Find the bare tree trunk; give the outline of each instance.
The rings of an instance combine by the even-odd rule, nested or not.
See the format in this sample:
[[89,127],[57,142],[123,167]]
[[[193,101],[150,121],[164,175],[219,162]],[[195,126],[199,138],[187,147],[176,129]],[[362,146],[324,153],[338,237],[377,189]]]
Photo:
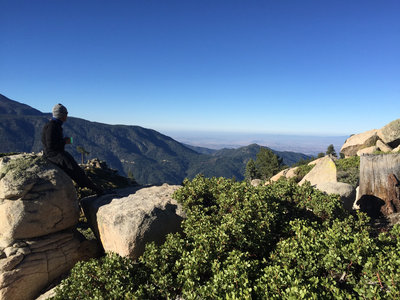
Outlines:
[[360,205],[362,211],[366,211],[370,215],[374,217],[379,215],[381,213],[387,216],[395,212],[400,212],[399,185],[398,177],[400,179],[400,154],[384,154],[380,155],[362,155],[360,159],[360,173],[359,196],[358,204]]

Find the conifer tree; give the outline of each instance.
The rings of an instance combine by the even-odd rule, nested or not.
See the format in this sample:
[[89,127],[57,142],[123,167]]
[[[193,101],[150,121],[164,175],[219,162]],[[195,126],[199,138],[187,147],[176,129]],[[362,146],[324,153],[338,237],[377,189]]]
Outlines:
[[280,171],[282,166],[282,159],[280,158],[276,155],[270,149],[262,147],[257,155],[257,157],[255,163],[256,168],[258,177],[263,180],[267,180],[269,179]]
[[257,170],[255,162],[253,159],[250,159],[247,164],[246,167],[245,175],[245,179],[250,182],[252,180],[258,177],[257,172]]
[[326,155],[331,155],[335,157],[337,157],[337,154],[334,148],[333,144],[332,144],[328,146],[326,153]]

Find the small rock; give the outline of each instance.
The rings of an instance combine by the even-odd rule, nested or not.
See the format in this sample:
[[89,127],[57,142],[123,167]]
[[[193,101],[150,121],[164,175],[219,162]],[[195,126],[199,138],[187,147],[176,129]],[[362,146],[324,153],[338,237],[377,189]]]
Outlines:
[[363,148],[357,151],[357,156],[360,156],[366,154],[372,154],[380,149],[376,146],[373,146],[369,147]]

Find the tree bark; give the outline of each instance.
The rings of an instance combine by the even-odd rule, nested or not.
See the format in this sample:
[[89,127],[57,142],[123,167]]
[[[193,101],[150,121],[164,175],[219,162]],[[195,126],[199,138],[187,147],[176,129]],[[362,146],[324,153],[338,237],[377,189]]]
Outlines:
[[398,177],[400,179],[400,154],[383,154],[381,155],[362,155],[360,159],[360,173],[359,194],[359,198],[358,202],[362,211],[366,211],[369,215],[376,216],[380,213],[386,216],[396,212],[400,212],[399,185]]

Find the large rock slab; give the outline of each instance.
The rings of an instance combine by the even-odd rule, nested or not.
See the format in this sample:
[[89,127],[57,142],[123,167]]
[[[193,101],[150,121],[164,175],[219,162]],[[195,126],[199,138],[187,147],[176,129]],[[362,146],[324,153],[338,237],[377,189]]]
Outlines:
[[356,189],[351,185],[346,183],[340,182],[324,182],[326,183],[321,183],[316,185],[316,188],[328,194],[337,194],[339,195],[342,202],[344,208],[350,211],[351,210],[353,209],[353,205],[356,199]]
[[41,236],[60,231],[71,227],[78,223],[79,215],[79,209],[76,192],[72,181],[63,171],[46,160],[43,157],[27,154],[11,156],[0,158],[0,247],[7,247],[13,241],[19,239],[27,239]]
[[388,152],[392,152],[393,149],[389,146],[380,140],[378,140],[376,144],[376,147],[379,148],[380,151],[388,153]]
[[357,202],[361,209],[373,217],[377,216],[381,213],[387,215],[396,211],[393,201],[393,181],[400,178],[400,154],[382,154],[380,155],[363,155],[360,159],[360,173],[359,196],[360,198]]
[[172,199],[172,194],[181,186],[172,186],[165,184],[162,186],[157,186],[132,190],[128,189],[119,192],[115,195],[108,195],[98,198],[93,198],[89,197],[82,200],[82,206],[88,219],[98,238],[101,242],[105,251],[115,252],[122,256],[127,256],[135,259],[143,253],[146,243],[153,241],[160,244],[164,241],[166,234],[180,231],[180,224],[184,217],[184,213],[176,201]]
[[27,300],[36,298],[41,291],[57,278],[71,269],[77,261],[89,259],[95,255],[96,251],[95,245],[88,241],[83,241],[71,231],[63,231],[38,238],[21,241],[17,241],[12,245],[0,251],[0,299]]
[[381,140],[392,148],[394,148],[400,145],[400,119],[398,119],[393,121],[386,125],[378,131],[378,135]]
[[361,149],[373,146],[375,146],[377,140],[379,139],[378,134],[378,130],[374,129],[363,133],[353,135],[346,140],[342,147],[340,151],[342,153],[347,157],[356,156],[358,151]]
[[330,156],[325,156],[317,162],[313,168],[299,183],[299,185],[301,185],[306,182],[304,181],[308,181],[312,184],[310,185],[315,185],[327,182],[337,182],[337,171],[336,166],[333,160]]

